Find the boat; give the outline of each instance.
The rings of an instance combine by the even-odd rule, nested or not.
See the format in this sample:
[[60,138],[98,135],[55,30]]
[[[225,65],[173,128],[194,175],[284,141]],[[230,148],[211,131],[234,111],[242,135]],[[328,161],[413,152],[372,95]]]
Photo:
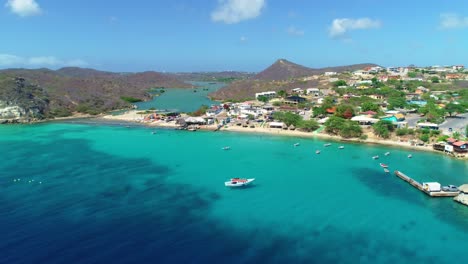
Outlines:
[[372,157],[374,160],[379,159],[379,156],[377,155]]
[[324,144],[324,147],[328,147],[331,146],[331,143],[328,143]]
[[380,166],[383,168],[388,168],[388,165],[383,163],[380,163]]
[[344,146],[340,146],[337,148],[341,149],[344,149]]
[[226,146],[221,149],[225,150],[229,150],[232,149],[228,146]]
[[300,145],[299,143],[295,143],[294,146],[296,147]]
[[386,168],[384,168],[384,172],[387,173],[391,172]]
[[156,134],[156,132],[154,131],[150,132],[153,134]]
[[410,154],[406,157],[411,158],[412,158],[412,155]]
[[386,152],[384,155],[386,156],[390,155],[390,152]]
[[225,181],[225,186],[228,187],[241,187],[245,186],[249,184],[255,180],[255,178],[249,178],[251,179],[243,178],[233,178],[226,182]]
[[317,149],[316,154],[320,154],[320,150],[318,150]]

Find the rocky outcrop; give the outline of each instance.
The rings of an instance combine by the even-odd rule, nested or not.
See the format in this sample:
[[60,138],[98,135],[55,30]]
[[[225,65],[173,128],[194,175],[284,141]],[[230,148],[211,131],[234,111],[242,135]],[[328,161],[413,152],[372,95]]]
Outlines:
[[27,123],[40,120],[45,118],[49,103],[48,95],[40,86],[29,84],[24,78],[19,77],[15,78],[0,80],[0,123]]

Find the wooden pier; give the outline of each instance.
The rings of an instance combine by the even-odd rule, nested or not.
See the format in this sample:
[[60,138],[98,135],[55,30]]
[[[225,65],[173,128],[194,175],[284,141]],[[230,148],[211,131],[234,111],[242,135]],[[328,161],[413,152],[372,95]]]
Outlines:
[[410,177],[399,171],[395,171],[395,175],[406,182],[407,182],[414,187],[426,194],[432,197],[453,197],[457,196],[460,192],[448,192],[442,191],[432,192],[425,189],[422,184],[414,180]]

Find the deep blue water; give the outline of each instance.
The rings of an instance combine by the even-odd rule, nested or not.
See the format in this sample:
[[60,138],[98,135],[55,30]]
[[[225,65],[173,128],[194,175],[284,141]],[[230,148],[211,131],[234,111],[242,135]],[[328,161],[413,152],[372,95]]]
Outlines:
[[[464,254],[468,248],[468,208],[447,199],[429,198],[392,175],[383,173],[377,162],[389,163],[392,169],[399,169],[422,181],[435,180],[448,184],[468,183],[468,163],[429,153],[412,152],[414,159],[406,159],[408,151],[375,146],[346,144],[344,150],[338,150],[335,145],[325,149],[322,141],[257,135],[243,135],[224,133],[159,130],[154,136],[149,128],[55,123],[38,125],[0,127],[0,148],[3,158],[0,163],[0,263],[437,263],[447,263]],[[229,190],[222,185],[225,179],[236,176],[257,177],[257,182],[252,187],[240,190]],[[378,162],[370,158],[377,153],[382,157]],[[221,151],[226,144],[232,147],[232,151]],[[322,149],[322,154],[314,155],[315,149]],[[302,146],[294,148],[292,144],[299,141]],[[393,152],[389,157],[383,157],[385,151]]]

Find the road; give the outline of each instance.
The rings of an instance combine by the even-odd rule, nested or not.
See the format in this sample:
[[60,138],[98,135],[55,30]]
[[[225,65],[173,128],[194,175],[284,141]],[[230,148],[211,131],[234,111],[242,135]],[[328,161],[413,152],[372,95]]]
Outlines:
[[444,134],[450,134],[449,128],[452,128],[453,133],[454,132],[460,132],[463,136],[465,132],[465,127],[468,126],[468,113],[464,113],[466,114],[461,114],[454,117],[447,117],[445,121],[440,125],[439,126],[440,130],[442,130]]
[[409,114],[405,117],[405,121],[408,122],[408,127],[411,128],[415,128],[418,121],[425,117],[422,117],[418,114]]

